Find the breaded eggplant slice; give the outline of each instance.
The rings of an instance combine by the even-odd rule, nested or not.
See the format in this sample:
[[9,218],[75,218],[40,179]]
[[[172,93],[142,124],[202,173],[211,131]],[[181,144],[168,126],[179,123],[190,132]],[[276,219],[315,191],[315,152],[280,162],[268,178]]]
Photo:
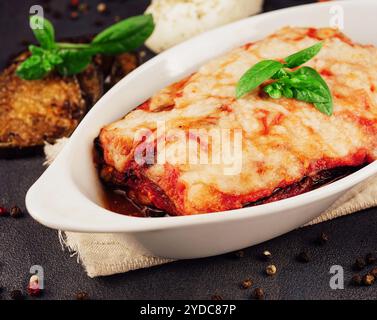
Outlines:
[[119,55],[115,56],[114,61],[113,61],[110,73],[110,79],[109,81],[110,87],[113,86],[128,74],[138,67],[139,63],[140,65],[139,56],[135,53],[124,53]]
[[99,100],[104,93],[103,74],[100,66],[98,66],[94,63],[92,63],[81,73],[77,75],[77,79],[78,79],[83,97],[87,105],[87,111]]
[[0,74],[0,156],[14,154],[13,149],[22,150],[16,155],[23,155],[26,149],[41,147],[45,142],[53,142],[59,138],[69,136],[89,109],[100,99],[104,92],[104,79],[108,74],[111,87],[139,65],[138,54],[127,53],[112,57],[97,56],[84,72],[72,77],[62,77],[57,74],[51,74],[46,79],[29,81],[20,79],[15,73],[18,66],[29,56],[29,52],[25,52],[15,58],[9,67]]
[[100,73],[93,64],[82,74],[78,77],[62,77],[53,73],[44,79],[29,81],[21,79],[15,73],[18,65],[27,57],[29,53],[24,53],[13,61],[11,65],[0,74],[0,148],[26,148],[44,145],[45,141],[52,142],[59,138],[70,135],[87,111],[102,95],[102,82]]

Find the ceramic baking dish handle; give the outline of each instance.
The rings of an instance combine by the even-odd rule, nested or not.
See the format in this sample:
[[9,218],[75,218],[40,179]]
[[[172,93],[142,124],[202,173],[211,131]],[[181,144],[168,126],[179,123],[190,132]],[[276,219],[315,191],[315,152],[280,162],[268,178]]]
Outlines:
[[[26,196],[26,206],[32,217],[42,224],[55,229],[61,229],[67,231],[92,232],[106,232],[108,230],[114,231],[114,225],[118,225],[121,228],[123,224],[126,230],[130,228],[130,221],[131,217],[122,216],[108,211],[88,199],[79,189],[67,169],[54,162],[39,179],[29,190]],[[64,161],[60,156],[58,161]]]

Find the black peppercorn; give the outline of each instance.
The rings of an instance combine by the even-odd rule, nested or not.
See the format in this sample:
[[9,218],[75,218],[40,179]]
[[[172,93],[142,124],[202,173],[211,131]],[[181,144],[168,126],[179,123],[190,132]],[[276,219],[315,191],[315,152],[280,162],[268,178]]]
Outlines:
[[376,262],[376,258],[372,253],[368,253],[365,258],[365,260],[366,264],[370,265],[375,263]]
[[22,290],[14,290],[10,292],[10,296],[12,300],[24,300],[25,297],[24,296],[22,292],[20,291]]
[[77,293],[76,294],[76,300],[89,300],[89,296],[87,292],[81,291]]
[[302,251],[302,252],[298,254],[297,259],[298,261],[302,263],[307,263],[311,261],[309,260],[311,260],[309,255],[306,251]]
[[352,284],[357,286],[361,284],[362,282],[362,277],[359,275],[357,274],[353,276],[351,280],[351,282]]
[[321,232],[317,240],[317,242],[318,244],[323,246],[324,245],[329,241],[329,239],[328,235],[323,232]]
[[353,266],[353,268],[354,270],[359,271],[363,270],[365,268],[366,264],[364,260],[365,259],[359,258],[357,259],[356,260]]
[[251,279],[247,279],[241,282],[241,288],[243,289],[247,289],[251,287],[253,285],[253,281]]
[[265,297],[264,290],[261,288],[256,288],[253,292],[253,298],[257,300],[263,300]]
[[17,206],[15,206],[11,208],[10,213],[11,217],[14,218],[18,218],[22,217],[23,213],[21,209]]
[[100,27],[104,26],[105,22],[102,20],[95,20],[94,22],[94,26],[99,27]]
[[370,286],[375,282],[375,278],[374,276],[370,274],[367,274],[363,276],[362,281],[365,286]]
[[62,18],[63,16],[62,12],[58,11],[54,11],[52,14],[52,16],[54,19],[58,19],[57,20]]

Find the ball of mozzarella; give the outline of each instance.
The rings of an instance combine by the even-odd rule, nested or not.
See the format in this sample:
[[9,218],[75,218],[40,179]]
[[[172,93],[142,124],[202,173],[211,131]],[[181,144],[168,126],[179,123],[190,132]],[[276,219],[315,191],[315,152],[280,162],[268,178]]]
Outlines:
[[155,31],[145,44],[152,50],[158,53],[192,37],[203,32],[249,16],[257,13],[261,11],[263,0],[154,0],[145,12],[153,15],[156,25]]

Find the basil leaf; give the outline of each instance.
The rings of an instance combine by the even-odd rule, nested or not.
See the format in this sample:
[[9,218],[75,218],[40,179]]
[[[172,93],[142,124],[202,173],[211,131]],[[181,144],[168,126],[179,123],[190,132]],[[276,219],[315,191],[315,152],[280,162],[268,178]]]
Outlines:
[[271,60],[265,60],[258,63],[251,68],[242,76],[237,85],[236,91],[236,95],[237,99],[242,97],[249,92],[253,90],[259,86],[265,81],[269,79],[277,73],[283,66],[283,64],[277,61]]
[[47,60],[53,65],[57,65],[63,63],[63,59],[59,56],[59,53],[57,49],[50,50],[46,50],[36,46],[32,45],[29,46],[29,51],[34,55],[39,55],[41,56],[43,60]]
[[287,71],[285,69],[281,68],[278,72],[271,77],[271,78],[276,80],[280,79],[284,77],[288,77],[289,75]]
[[52,51],[49,51],[45,53],[45,58],[54,66],[60,65],[60,64],[64,63],[64,61],[62,57],[60,55],[58,51],[54,52],[56,51],[50,52]]
[[329,102],[327,98],[323,96],[321,91],[309,88],[302,87],[304,88],[295,88],[294,87],[295,91],[294,97],[298,100],[304,101],[310,103],[327,103]]
[[324,103],[314,103],[315,107],[321,112],[327,115],[331,116],[333,113],[333,100],[332,96],[331,91],[326,82],[318,72],[314,69],[310,67],[306,66],[305,66],[294,72],[297,74],[306,75],[311,77],[315,79],[322,84],[323,87],[326,93],[328,100],[328,102]]
[[326,102],[330,102],[331,98],[329,95],[328,90],[324,87],[322,83],[316,79],[311,77],[299,77],[297,76],[290,79],[284,79],[278,80],[284,83],[287,87],[296,89],[298,92],[296,99],[302,100],[308,102],[315,103],[319,102],[321,103]]
[[25,80],[33,80],[40,79],[47,75],[49,71],[47,70],[43,64],[42,56],[38,55],[33,55],[27,59],[19,65],[16,71],[16,74],[21,78]]
[[271,98],[275,99],[279,99],[283,96],[283,92],[284,88],[282,84],[278,82],[275,82],[268,85],[264,88],[264,90]]
[[315,45],[298,52],[284,59],[288,68],[295,68],[309,61],[310,60],[319,53],[323,46],[323,44],[324,43],[320,42]]
[[50,21],[38,15],[30,16],[30,25],[36,38],[41,46],[29,46],[32,56],[19,66],[16,73],[22,78],[27,79],[37,79],[42,78],[50,72],[56,69],[62,76],[68,76],[82,72],[90,63],[93,55],[98,53],[105,54],[119,54],[127,51],[131,51],[142,45],[145,41],[152,33],[154,29],[154,23],[152,15],[145,15],[133,17],[120,22],[108,28],[95,37],[91,44],[55,43],[55,31]]
[[328,102],[329,103],[314,103],[314,105],[317,109],[318,110],[323,113],[329,116],[331,116],[333,113],[333,107],[332,103]]
[[283,96],[287,98],[293,98],[313,104],[319,111],[330,116],[333,112],[333,100],[330,89],[325,81],[317,71],[309,67],[303,67],[295,71],[290,71],[283,67],[291,68],[295,68],[305,63],[317,55],[323,46],[322,41],[313,46],[296,53],[290,56],[285,59],[285,64],[275,61],[269,60],[261,61],[246,72],[237,84],[236,93],[237,99],[254,89],[268,79],[278,80],[264,87],[264,90],[271,98],[278,99]]
[[292,73],[299,76],[301,75],[305,76],[310,77],[321,83],[321,84],[326,90],[329,98],[332,98],[331,92],[326,82],[318,72],[314,69],[310,67],[306,66],[305,66],[301,68]]
[[44,50],[43,49],[39,47],[34,45],[30,45],[28,48],[30,52],[34,55],[42,55],[44,54]]
[[282,95],[282,91],[279,90],[272,87],[267,87],[264,89],[266,93],[268,93],[271,98],[275,99],[279,99],[281,98],[283,94]]
[[89,52],[78,50],[63,49],[59,51],[59,57],[63,60],[61,64],[57,65],[57,70],[60,74],[64,76],[68,76],[76,74],[84,71],[91,62],[91,55],[87,53]]
[[92,40],[91,47],[92,53],[97,53],[113,55],[134,50],[141,46],[152,33],[154,29],[154,23],[152,15],[142,15],[129,18],[119,22],[100,33]]
[[285,87],[283,89],[283,93],[284,97],[289,98],[293,98],[294,96],[294,92],[291,88]]
[[46,18],[36,15],[30,17],[30,24],[32,27],[33,32],[36,38],[40,44],[42,48],[46,49],[50,49],[54,48],[55,44],[55,33],[54,28],[50,21],[49,22]]

